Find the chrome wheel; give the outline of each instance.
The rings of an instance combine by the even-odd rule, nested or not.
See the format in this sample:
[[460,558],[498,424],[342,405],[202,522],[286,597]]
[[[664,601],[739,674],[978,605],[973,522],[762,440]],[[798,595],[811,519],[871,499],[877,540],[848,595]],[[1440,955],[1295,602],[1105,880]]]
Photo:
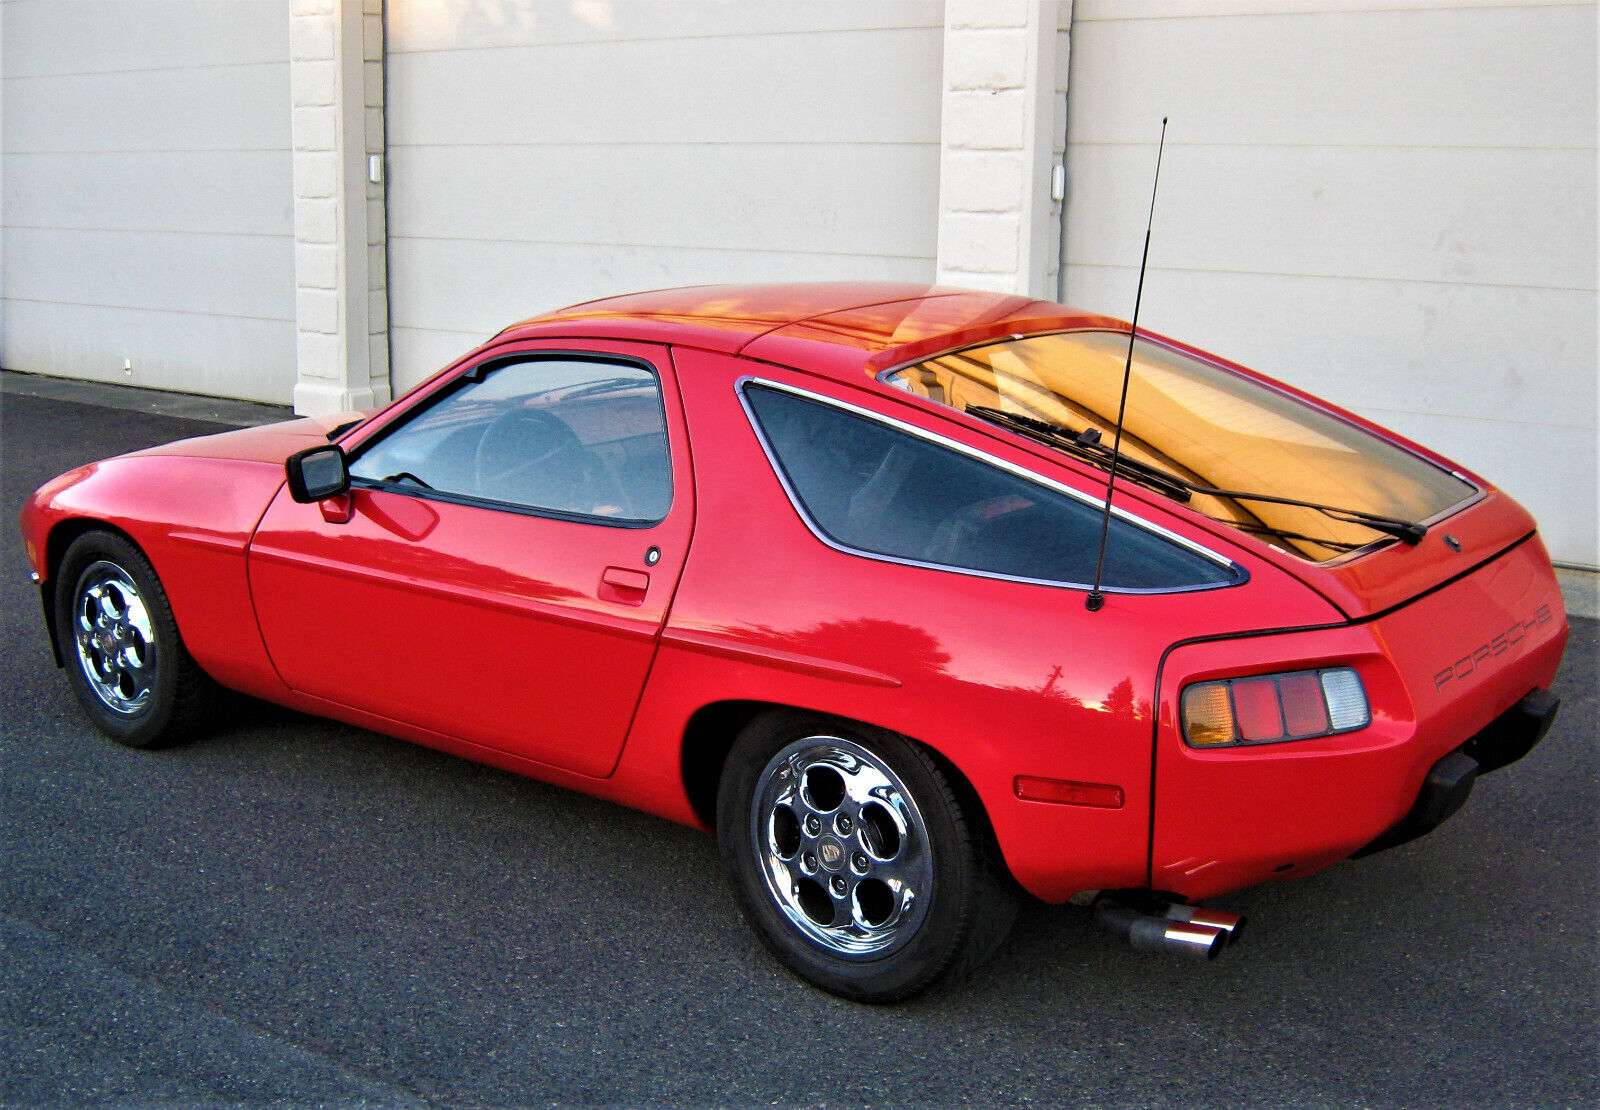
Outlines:
[[914,939],[931,900],[934,866],[927,826],[909,790],[887,763],[861,745],[836,736],[812,736],[789,743],[772,757],[758,777],[751,803],[749,830],[766,889],[783,916],[808,939],[834,955],[849,958],[883,957]]
[[108,709],[127,717],[142,712],[150,701],[157,677],[158,656],[151,618],[145,602],[129,573],[110,561],[98,561],[89,566],[80,577],[73,605],[73,634],[78,663],[90,689]]

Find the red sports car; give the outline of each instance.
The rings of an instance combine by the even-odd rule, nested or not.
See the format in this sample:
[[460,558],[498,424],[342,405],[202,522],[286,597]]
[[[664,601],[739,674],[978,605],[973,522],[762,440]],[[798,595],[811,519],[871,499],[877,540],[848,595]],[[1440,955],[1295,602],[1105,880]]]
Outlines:
[[746,916],[779,959],[822,988],[869,1001],[903,998],[980,960],[1004,938],[1019,891],[1053,903],[1097,891],[1096,918],[1141,946],[1214,954],[1238,920],[1197,903],[1271,879],[1296,877],[1427,832],[1461,805],[1478,774],[1520,759],[1548,728],[1567,623],[1548,557],[1528,513],[1485,480],[1362,419],[1236,365],[1110,319],[1015,296],[906,285],[818,285],[674,289],[585,303],[513,326],[381,411],[358,419],[305,420],[174,443],[78,468],[37,491],[21,520],[57,658],[95,725],[133,747],[173,741],[206,724],[217,686],[403,737],[715,831]]

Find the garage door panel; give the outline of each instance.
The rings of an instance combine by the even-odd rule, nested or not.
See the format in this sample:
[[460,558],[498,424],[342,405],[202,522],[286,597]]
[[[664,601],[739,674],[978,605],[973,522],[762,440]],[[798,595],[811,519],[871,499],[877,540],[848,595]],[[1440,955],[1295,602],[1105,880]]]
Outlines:
[[[8,154],[4,188],[4,208],[7,227],[86,228],[153,231],[176,231],[289,236],[293,234],[291,160],[288,151],[136,151],[88,154]],[[241,180],[253,183],[247,191],[237,187]],[[277,197],[277,203],[262,203],[262,196]]]
[[[1217,0],[1076,0],[1073,11],[1066,158],[1069,176],[1063,262],[1064,297],[1087,308],[1126,316],[1131,310],[1160,119],[1172,115],[1140,321],[1220,352],[1376,418],[1480,470],[1518,495],[1536,516],[1556,559],[1586,566],[1600,561],[1592,515],[1596,394],[1595,4],[1481,0]],[[1573,497],[1585,498],[1586,523],[1573,511]]]
[[[1596,382],[1581,370],[1595,361],[1594,296],[1583,291],[1531,289],[1160,268],[1154,245],[1141,308],[1141,327],[1192,341],[1359,412],[1424,410],[1464,419],[1495,419],[1518,425],[1581,425],[1595,413]],[[1102,267],[1073,264],[1066,271],[1066,299],[1126,316],[1132,309],[1137,266]],[[1510,451],[1530,451],[1530,445],[1509,431],[1503,439]]]
[[388,18],[389,288],[394,385],[406,389],[456,354],[519,318],[577,301],[639,289],[699,283],[857,279],[931,281],[936,250],[944,5],[934,2],[791,4],[546,4],[488,0],[389,0]]
[[740,37],[758,34],[815,33],[915,26],[942,27],[942,4],[936,0],[875,0],[871,3],[834,2],[819,4],[765,3],[663,3],[659,0],[614,0],[602,6],[573,4],[564,0],[538,0],[486,7],[481,0],[435,0],[425,3],[391,0],[389,35],[391,52],[693,37]]
[[[1338,275],[1424,281],[1594,289],[1596,246],[1593,215],[1585,216],[1584,197],[1593,195],[1594,157],[1592,151],[1384,147],[1360,150],[1339,147],[1248,145],[1204,146],[1180,145],[1166,151],[1151,265],[1203,259],[1207,268],[1305,275]],[[1074,264],[1125,264],[1142,241],[1146,211],[1125,201],[1131,184],[1148,180],[1153,163],[1150,149],[1133,143],[1073,147],[1067,253]]]
[[[293,322],[72,304],[10,300],[6,301],[6,368],[59,374],[69,368],[74,378],[282,404],[284,367],[294,367],[295,337]],[[133,360],[133,376],[123,373],[124,359]]]
[[[1321,11],[1297,15],[1282,2],[1254,4],[1258,17],[1214,16],[1192,3],[1183,18],[1138,18],[1120,5],[1080,4],[1074,9],[1068,135],[1074,144],[1154,139],[1161,117],[1171,114],[1173,143],[1354,144],[1418,146],[1594,146],[1595,6],[1588,4],[1467,8],[1441,4],[1438,10],[1362,11],[1321,4]],[[1587,81],[1571,79],[1587,70]]]
[[[287,56],[288,20],[281,4],[251,1],[219,4],[218,0],[160,0],[160,4],[125,0],[83,0],[19,3],[6,0],[6,78],[73,72],[184,68],[282,61]],[[63,65],[62,43],[72,43],[72,59]],[[197,51],[196,43],[205,43],[204,53]]]
[[[818,253],[926,256],[936,194],[928,185],[938,179],[938,149],[919,145],[728,145],[399,148],[391,153],[391,176],[399,182],[388,218],[396,237],[448,237],[554,242],[580,240],[611,245],[753,249],[769,243],[803,243]],[[618,197],[605,221],[595,219],[596,191]]]
[[293,239],[281,236],[227,235],[8,228],[4,245],[7,298],[264,319],[292,320]]
[[[1594,559],[1596,344],[1593,295],[1586,292],[1151,269],[1146,279],[1140,325],[1205,346],[1302,387],[1426,444],[1486,476],[1518,498],[1537,518],[1546,544],[1557,558],[1580,564]],[[1126,315],[1132,308],[1137,268],[1073,266],[1066,269],[1066,300]],[[1136,409],[1140,397],[1135,379],[1127,403]]]
[[79,73],[59,76],[7,79],[5,89],[5,138],[7,152],[170,150],[290,150],[287,63],[260,64],[112,73]]
[[[778,135],[786,142],[939,142],[940,30],[914,28],[841,34],[805,34],[706,39],[685,39],[396,54],[389,60],[390,145],[555,143],[768,142]],[[908,95],[908,84],[936,95]]]

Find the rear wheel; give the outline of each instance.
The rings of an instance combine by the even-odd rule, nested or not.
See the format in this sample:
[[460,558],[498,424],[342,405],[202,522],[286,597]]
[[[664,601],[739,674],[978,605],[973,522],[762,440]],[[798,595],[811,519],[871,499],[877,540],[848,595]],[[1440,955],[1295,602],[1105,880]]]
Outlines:
[[60,565],[55,598],[56,631],[72,688],[93,723],[109,737],[130,747],[158,747],[185,739],[197,729],[213,702],[215,688],[184,648],[164,590],[148,560],[134,545],[116,534],[98,531],[82,534],[67,550]]
[[864,1001],[885,1002],[906,998],[977,964],[1003,940],[1015,911],[1015,898],[980,822],[966,812],[947,775],[926,751],[903,737],[823,718],[776,712],[757,719],[740,735],[728,757],[719,794],[718,829],[722,856],[746,914],[767,946],[791,969],[825,990]]

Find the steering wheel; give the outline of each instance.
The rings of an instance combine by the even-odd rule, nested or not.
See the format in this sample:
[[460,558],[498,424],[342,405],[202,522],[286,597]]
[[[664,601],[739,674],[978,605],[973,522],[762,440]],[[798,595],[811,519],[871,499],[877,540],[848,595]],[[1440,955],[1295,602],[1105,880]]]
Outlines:
[[564,420],[544,411],[517,408],[498,417],[484,430],[475,455],[477,486],[480,496],[537,507],[592,515],[627,516],[631,510],[619,484],[606,467],[587,450]]
[[561,456],[583,450],[571,428],[558,418],[541,411],[518,408],[505,413],[493,420],[484,431],[475,452],[475,474],[478,491],[484,496],[502,500],[526,500],[525,478],[546,476],[553,479],[534,483],[545,487],[565,485],[560,473],[571,469],[558,464]]

